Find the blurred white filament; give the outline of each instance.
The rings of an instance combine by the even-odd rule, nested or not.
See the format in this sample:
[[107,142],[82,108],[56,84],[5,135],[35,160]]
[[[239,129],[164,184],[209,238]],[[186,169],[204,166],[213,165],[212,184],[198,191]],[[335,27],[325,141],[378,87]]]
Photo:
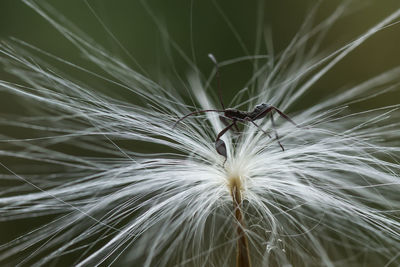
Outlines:
[[[232,179],[240,180],[243,200],[243,211],[252,262],[256,266],[367,266],[400,266],[400,228],[399,105],[352,113],[347,110],[348,106],[400,88],[400,66],[301,109],[294,108],[315,83],[351,52],[374,34],[398,21],[400,10],[396,11],[347,44],[331,53],[322,55],[318,52],[319,40],[346,9],[341,5],[332,15],[313,27],[306,22],[284,52],[277,55],[270,49],[266,55],[250,56],[219,62],[220,68],[243,61],[254,61],[255,69],[248,88],[237,95],[232,107],[251,110],[256,104],[269,101],[284,111],[289,110],[292,120],[310,129],[297,128],[284,120],[277,120],[277,129],[286,151],[282,152],[276,141],[269,138],[252,125],[244,125],[240,134],[226,133],[223,138],[228,148],[228,162],[223,166],[224,159],[216,153],[214,146],[215,137],[224,126],[215,112],[191,117],[171,129],[177,118],[197,109],[216,108],[208,88],[215,72],[206,80],[196,70],[189,73],[187,81],[196,103],[185,103],[182,92],[172,87],[164,87],[139,73],[102,48],[44,3],[25,1],[77,47],[87,60],[99,68],[98,74],[18,40],[1,43],[1,65],[19,81],[0,80],[0,92],[14,95],[31,110],[29,116],[1,118],[1,124],[17,130],[23,137],[0,134],[1,183],[6,185],[0,193],[0,220],[9,223],[25,220],[28,224],[38,217],[42,218],[35,228],[0,246],[0,263],[41,266],[67,261],[79,266],[95,266],[102,264],[149,266],[234,266],[236,237],[230,187]],[[87,86],[85,82],[66,75],[47,63],[46,59],[67,65],[104,84],[126,90],[146,104],[135,104],[115,99]],[[267,118],[259,124],[266,130],[271,130],[271,121]]]

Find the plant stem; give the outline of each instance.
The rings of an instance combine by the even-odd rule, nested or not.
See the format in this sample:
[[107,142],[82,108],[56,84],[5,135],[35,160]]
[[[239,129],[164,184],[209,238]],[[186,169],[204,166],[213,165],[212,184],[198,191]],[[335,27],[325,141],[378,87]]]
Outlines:
[[235,217],[237,222],[237,227],[236,229],[238,237],[237,244],[236,267],[251,267],[250,255],[249,251],[248,240],[246,234],[244,230],[245,226],[241,209],[242,199],[240,188],[235,182],[232,186],[232,192],[231,190],[233,200]]

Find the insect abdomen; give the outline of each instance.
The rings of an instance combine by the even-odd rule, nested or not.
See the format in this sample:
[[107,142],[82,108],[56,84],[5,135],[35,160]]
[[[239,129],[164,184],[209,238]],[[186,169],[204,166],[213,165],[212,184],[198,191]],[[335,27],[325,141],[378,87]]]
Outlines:
[[226,109],[224,113],[224,114],[226,117],[234,119],[235,118],[239,119],[243,119],[247,117],[247,113],[245,112],[239,111],[241,110],[231,109]]

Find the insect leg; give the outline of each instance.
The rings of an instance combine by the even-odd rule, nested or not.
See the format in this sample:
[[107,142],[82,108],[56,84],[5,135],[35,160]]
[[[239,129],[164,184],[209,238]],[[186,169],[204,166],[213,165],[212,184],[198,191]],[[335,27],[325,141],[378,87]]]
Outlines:
[[180,122],[190,116],[201,113],[210,112],[217,112],[222,113],[225,111],[223,110],[217,110],[211,109],[209,110],[204,110],[196,111],[189,113],[182,117],[177,120],[174,124],[172,128],[175,128],[179,122]]
[[225,107],[223,103],[222,94],[220,83],[220,76],[219,69],[219,65],[216,59],[212,53],[208,54],[208,57],[212,60],[215,65],[216,71],[216,76],[217,84],[218,94],[219,100],[223,110],[225,110]]
[[278,112],[280,116],[281,116],[285,119],[290,122],[297,127],[301,128],[296,124],[296,123],[285,114],[281,111],[275,107],[272,106],[271,108],[277,112]]
[[215,142],[215,146],[217,153],[225,157],[225,159],[227,158],[226,147],[225,142],[224,141],[220,139],[230,128],[234,126],[235,122],[233,122],[226,127],[218,134],[216,139]]
[[252,123],[254,125],[261,131],[265,134],[270,138],[271,138],[270,134],[262,129],[261,126],[260,126],[251,119],[252,118],[247,117],[242,121],[247,121]]
[[235,120],[234,122],[234,127],[237,133],[238,131],[239,133],[239,129],[237,124]]
[[273,117],[273,115],[271,112],[270,116],[272,127],[274,131],[276,139],[278,143],[282,150],[283,152],[284,150],[284,148],[280,142],[279,139],[278,133],[276,129]]
[[[232,122],[228,120],[233,120],[232,118],[224,117],[226,116],[219,115],[219,118],[222,123],[226,126],[227,126]],[[239,132],[239,129],[236,121],[234,121],[234,128],[236,132]]]

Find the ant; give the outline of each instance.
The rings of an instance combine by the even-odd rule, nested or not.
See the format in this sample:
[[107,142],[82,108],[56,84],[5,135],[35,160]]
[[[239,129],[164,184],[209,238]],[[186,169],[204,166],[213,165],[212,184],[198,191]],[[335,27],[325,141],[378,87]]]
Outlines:
[[[237,109],[229,108],[225,108],[222,99],[221,89],[220,87],[218,63],[215,57],[211,54],[208,55],[211,60],[212,60],[216,67],[216,75],[218,90],[218,94],[220,103],[222,107],[222,110],[212,109],[196,111],[190,113],[182,117],[175,123],[173,127],[174,127],[181,121],[188,117],[199,113],[210,112],[214,112],[223,113],[223,116],[220,115],[220,119],[225,123],[226,127],[218,133],[215,142],[215,146],[217,153],[225,157],[225,162],[227,158],[226,146],[224,141],[220,139],[225,133],[233,127],[238,130],[237,122],[241,122],[244,123],[249,122],[256,126],[260,130],[265,134],[271,138],[271,136],[260,127],[255,121],[263,118],[270,114],[271,123],[274,130],[276,139],[283,152],[284,148],[280,142],[278,134],[276,130],[272,114],[272,111],[276,111],[282,117],[297,127],[300,127],[285,114],[277,108],[269,104],[263,103],[256,106],[253,111],[242,111]],[[232,120],[229,124],[226,119]]]

